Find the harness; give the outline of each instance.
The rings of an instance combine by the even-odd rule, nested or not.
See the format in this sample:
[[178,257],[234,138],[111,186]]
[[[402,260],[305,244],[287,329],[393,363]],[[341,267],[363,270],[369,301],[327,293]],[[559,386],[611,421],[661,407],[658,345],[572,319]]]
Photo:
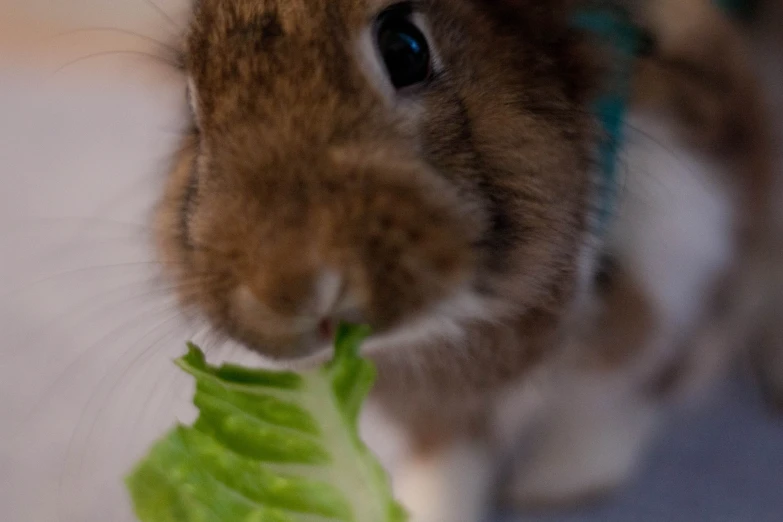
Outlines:
[[573,19],[573,25],[577,28],[594,34],[606,47],[613,56],[612,62],[614,66],[603,93],[596,102],[593,109],[600,123],[603,131],[599,145],[596,213],[594,225],[596,237],[602,237],[605,233],[613,214],[617,197],[617,159],[624,137],[624,124],[630,98],[634,63],[645,43],[645,33],[633,23],[629,14],[620,8],[602,7],[578,12]]
[[[576,13],[572,20],[573,26],[596,36],[613,56],[612,62],[614,66],[603,93],[596,102],[593,109],[601,125],[602,133],[598,151],[599,171],[597,182],[596,216],[593,224],[596,237],[603,237],[612,219],[618,194],[617,171],[617,157],[624,141],[624,124],[630,99],[634,64],[652,38],[634,23],[630,14],[619,6],[603,6],[585,9]],[[759,0],[713,0],[718,6],[737,19],[750,19],[755,12]]]

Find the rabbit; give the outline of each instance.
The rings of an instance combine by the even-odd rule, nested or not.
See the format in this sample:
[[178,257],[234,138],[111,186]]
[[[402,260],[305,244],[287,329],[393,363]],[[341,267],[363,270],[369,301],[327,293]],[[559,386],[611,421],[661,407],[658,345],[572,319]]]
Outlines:
[[[207,319],[216,331],[264,356],[271,363],[299,369],[327,360],[336,325],[344,321],[369,324],[373,331],[363,351],[378,367],[378,378],[362,429],[392,475],[395,493],[410,512],[412,522],[479,522],[493,500],[502,461],[520,464],[500,487],[514,503],[570,502],[623,481],[657,422],[657,404],[677,383],[683,335],[694,336],[707,306],[696,305],[682,321],[650,283],[669,271],[646,271],[643,261],[651,246],[627,240],[645,220],[619,216],[610,236],[600,241],[591,228],[599,209],[596,149],[602,134],[592,110],[605,71],[599,47],[570,23],[573,0],[252,0],[200,0],[196,2],[182,57],[192,124],[174,158],[155,217],[157,251],[165,274],[175,285],[182,308]],[[718,221],[710,230],[719,245],[694,262],[681,293],[693,290],[702,300],[734,267],[733,209],[746,207],[725,194],[716,196]],[[643,92],[681,49],[663,38],[638,73],[636,104],[658,114],[683,110],[668,92],[676,80],[663,79],[659,91]],[[515,442],[536,429],[548,425],[551,444],[533,450],[534,458],[505,458]],[[668,266],[697,253],[674,238]],[[627,404],[607,408],[604,400],[618,390],[629,391]],[[658,34],[668,29],[642,8],[642,18]],[[746,107],[718,105],[718,116],[731,116]],[[583,418],[592,412],[605,412],[606,424]],[[614,441],[618,454],[601,452],[602,441]],[[707,67],[702,56],[684,56],[694,67]],[[574,397],[586,399],[578,412],[567,409]],[[570,475],[583,456],[589,456],[583,471]],[[594,391],[593,381],[619,384]],[[584,432],[585,445],[569,443]]]

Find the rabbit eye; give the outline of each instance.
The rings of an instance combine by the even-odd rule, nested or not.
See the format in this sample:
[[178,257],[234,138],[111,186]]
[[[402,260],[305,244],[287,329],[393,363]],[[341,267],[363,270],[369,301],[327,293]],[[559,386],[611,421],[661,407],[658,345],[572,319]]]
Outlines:
[[410,19],[410,7],[403,4],[385,11],[378,19],[376,36],[378,49],[383,60],[391,82],[397,90],[426,82],[430,77],[432,68],[430,48],[426,38],[422,32]]

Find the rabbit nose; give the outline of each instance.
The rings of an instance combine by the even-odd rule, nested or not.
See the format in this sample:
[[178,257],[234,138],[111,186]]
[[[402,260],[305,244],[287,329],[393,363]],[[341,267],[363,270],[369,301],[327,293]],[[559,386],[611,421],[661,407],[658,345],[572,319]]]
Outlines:
[[316,318],[327,317],[333,312],[339,301],[344,290],[343,285],[343,278],[336,271],[299,265],[295,262],[283,262],[273,270],[265,271],[251,283],[253,292],[260,301],[276,314],[285,317],[309,317]]
[[343,322],[360,323],[364,321],[364,315],[356,304],[352,302],[345,280],[334,272],[324,272],[320,277],[316,285],[315,298],[316,313],[319,320],[317,326],[317,333],[321,340],[328,342],[332,340],[339,324]]
[[338,326],[343,322],[347,323],[360,324],[365,323],[365,316],[361,312],[358,307],[351,307],[342,301],[340,301],[326,314],[320,317],[317,327],[317,334],[320,340],[324,342],[332,342]]
[[356,290],[352,291],[347,279],[338,272],[316,264],[297,264],[295,260],[288,263],[274,264],[274,271],[269,264],[246,282],[237,287],[232,300],[230,313],[244,339],[261,352],[283,357],[305,355],[332,343],[339,324],[344,321],[360,321],[365,312],[356,299]]
[[328,316],[334,312],[344,292],[344,279],[337,272],[326,270],[320,274],[315,283],[314,304],[316,314],[323,316]]

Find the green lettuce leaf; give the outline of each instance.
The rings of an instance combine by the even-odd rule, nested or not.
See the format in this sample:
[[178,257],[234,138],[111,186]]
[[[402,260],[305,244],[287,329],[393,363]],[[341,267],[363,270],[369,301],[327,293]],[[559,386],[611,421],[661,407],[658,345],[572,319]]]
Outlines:
[[152,447],[148,455],[135,467],[126,480],[137,517],[143,522],[404,522],[407,516],[392,495],[387,475],[359,437],[358,426],[360,410],[374,383],[375,370],[371,363],[359,357],[359,346],[368,334],[367,328],[343,325],[337,331],[334,359],[322,368],[302,373],[248,369],[233,365],[209,366],[199,348],[191,344],[187,355],[177,361],[178,366],[196,378],[195,404],[201,413],[193,426],[178,426]]

